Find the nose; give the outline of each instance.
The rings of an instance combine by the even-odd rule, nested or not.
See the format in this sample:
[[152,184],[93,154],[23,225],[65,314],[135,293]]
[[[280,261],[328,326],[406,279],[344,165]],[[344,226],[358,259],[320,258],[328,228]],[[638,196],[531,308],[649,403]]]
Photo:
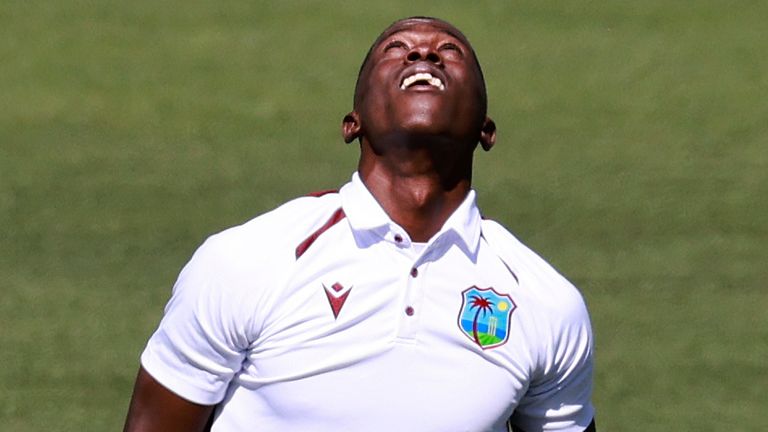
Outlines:
[[438,52],[431,45],[427,44],[420,44],[414,46],[406,55],[406,63],[412,63],[420,61],[428,61],[437,65],[442,65],[442,59]]

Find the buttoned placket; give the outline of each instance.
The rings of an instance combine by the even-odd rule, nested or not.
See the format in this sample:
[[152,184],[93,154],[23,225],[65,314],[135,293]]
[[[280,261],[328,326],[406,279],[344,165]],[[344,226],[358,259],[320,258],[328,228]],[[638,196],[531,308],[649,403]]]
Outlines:
[[[435,239],[418,255],[408,252],[402,254],[406,265],[401,278],[405,291],[402,297],[403,301],[400,306],[399,317],[398,341],[402,343],[414,343],[417,337],[424,305],[425,291],[429,269],[431,263],[429,258],[442,246],[441,236]],[[404,249],[411,249],[411,242],[407,234],[393,234],[394,243]],[[401,240],[397,241],[400,235]]]

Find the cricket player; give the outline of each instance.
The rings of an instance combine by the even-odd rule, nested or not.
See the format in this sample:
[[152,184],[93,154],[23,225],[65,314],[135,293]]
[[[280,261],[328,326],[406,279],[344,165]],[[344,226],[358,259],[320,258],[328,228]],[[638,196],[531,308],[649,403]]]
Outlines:
[[453,25],[435,18],[413,17],[395,22],[376,39],[362,64],[355,89],[353,110],[342,119],[342,136],[347,143],[359,142],[359,168],[338,191],[318,193],[291,201],[244,224],[211,236],[202,244],[180,274],[160,324],[144,350],[124,431],[434,431],[595,431],[594,410],[591,400],[593,373],[593,337],[587,309],[580,293],[563,276],[496,222],[481,217],[471,185],[473,155],[478,145],[487,152],[495,144],[496,126],[487,115],[486,87],[478,60],[467,38]]

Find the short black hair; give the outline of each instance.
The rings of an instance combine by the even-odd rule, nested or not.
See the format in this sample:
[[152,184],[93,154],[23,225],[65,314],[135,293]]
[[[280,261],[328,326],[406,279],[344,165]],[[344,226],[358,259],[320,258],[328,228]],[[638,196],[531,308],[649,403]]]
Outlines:
[[458,36],[466,42],[470,50],[479,74],[482,87],[482,94],[483,118],[486,114],[487,108],[487,92],[483,72],[475,51],[468,39],[463,33],[450,23],[439,18],[427,16],[410,16],[412,17],[403,18],[395,21],[382,31],[382,32],[371,45],[359,69],[353,97],[353,106],[356,110],[360,96],[360,78],[367,65],[375,47],[385,38],[389,36],[389,32],[393,27],[402,22],[411,20],[426,21],[435,21],[446,24],[454,28],[459,32]]

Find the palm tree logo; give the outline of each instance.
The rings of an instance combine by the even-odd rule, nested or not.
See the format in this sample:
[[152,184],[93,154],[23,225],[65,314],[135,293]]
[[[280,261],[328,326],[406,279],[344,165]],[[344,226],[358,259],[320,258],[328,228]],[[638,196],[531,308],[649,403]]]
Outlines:
[[484,318],[487,312],[493,312],[493,307],[494,303],[487,298],[479,295],[471,295],[470,310],[477,309],[472,322],[472,334],[474,339],[477,344],[482,346],[478,332],[478,322],[481,312]]
[[458,326],[466,336],[484,350],[502,345],[507,341],[510,330],[511,315],[517,307],[510,295],[497,292],[494,288],[480,288],[472,286],[462,292],[462,304],[458,318]]

